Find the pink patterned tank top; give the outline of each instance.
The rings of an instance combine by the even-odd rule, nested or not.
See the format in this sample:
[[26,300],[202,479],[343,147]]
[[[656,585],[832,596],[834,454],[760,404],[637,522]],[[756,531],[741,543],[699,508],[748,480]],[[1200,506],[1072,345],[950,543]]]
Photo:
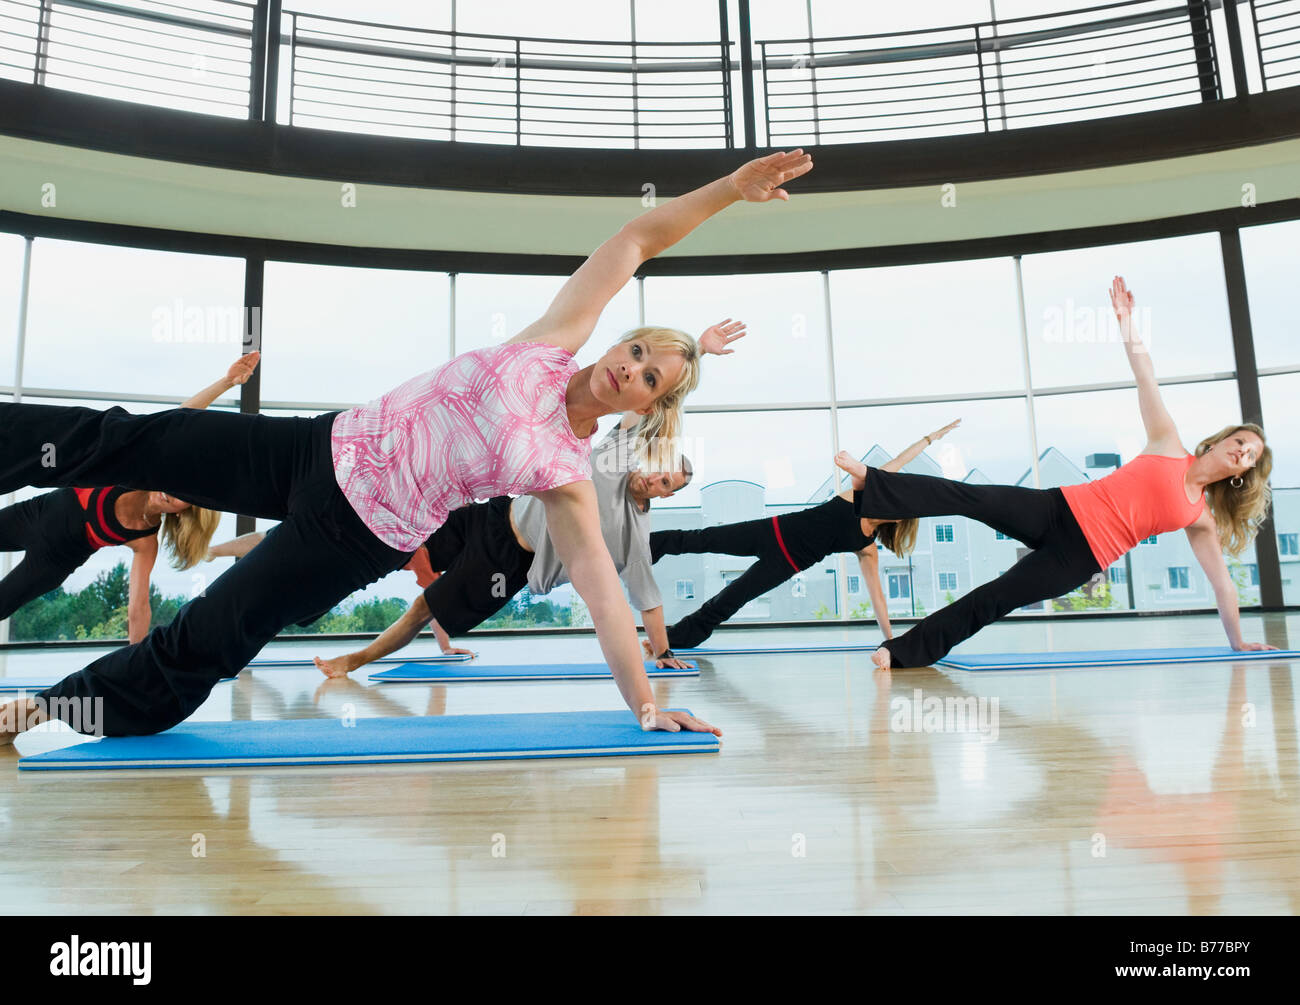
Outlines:
[[337,414],[332,427],[332,452],[337,485],[362,520],[384,544],[402,551],[413,551],[444,523],[449,511],[498,494],[519,495],[553,488],[591,478],[591,438],[578,438],[569,425],[565,400],[568,381],[579,368],[572,354],[557,346],[536,342],[499,345],[463,353],[442,366],[410,379],[372,402]]

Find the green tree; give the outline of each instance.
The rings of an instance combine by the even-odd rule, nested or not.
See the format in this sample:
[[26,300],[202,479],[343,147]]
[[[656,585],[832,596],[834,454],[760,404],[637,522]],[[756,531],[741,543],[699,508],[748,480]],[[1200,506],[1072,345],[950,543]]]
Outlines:
[[1090,590],[1087,584],[1065,596],[1052,601],[1052,609],[1057,612],[1064,612],[1107,609],[1118,606],[1113,598],[1110,581],[1104,581]]

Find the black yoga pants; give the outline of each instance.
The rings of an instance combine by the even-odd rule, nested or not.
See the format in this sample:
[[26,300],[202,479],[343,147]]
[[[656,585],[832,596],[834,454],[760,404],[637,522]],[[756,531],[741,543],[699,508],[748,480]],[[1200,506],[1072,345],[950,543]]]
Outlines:
[[[135,416],[119,407],[107,409],[0,403],[0,494],[24,486],[114,485],[169,493],[202,507],[280,521],[261,543],[183,607],[168,626],[155,627],[141,642],[114,650],[39,694],[42,699],[103,700],[94,731],[109,735],[141,735],[165,730],[189,717],[219,680],[237,674],[283,627],[319,613],[406,563],[411,555],[385,545],[363,523],[336,485],[329,442],[334,412],[315,417],[278,417],[182,408]],[[82,731],[94,714],[83,702]]]
[[653,532],[650,536],[651,558],[656,561],[665,554],[699,553],[753,556],[759,559],[739,577],[701,605],[698,609],[667,628],[669,648],[690,648],[702,644],[719,625],[731,618],[746,604],[793,577],[798,571],[784,555],[776,539],[771,517],[738,523],[694,530],[672,530]]
[[0,620],[7,618],[23,606],[61,586],[66,579],[90,558],[94,551],[87,541],[84,530],[84,513],[73,490],[68,489],[46,493],[0,509],[0,551],[21,551],[25,553],[22,560],[0,581]]
[[853,493],[858,515],[881,519],[965,515],[1026,544],[1031,550],[1005,573],[923,619],[904,634],[884,643],[894,667],[922,667],[931,665],[983,627],[1028,604],[1058,597],[1084,584],[1101,570],[1060,489],[1035,489],[1016,486],[975,485],[930,476],[887,472],[869,467],[863,491]]

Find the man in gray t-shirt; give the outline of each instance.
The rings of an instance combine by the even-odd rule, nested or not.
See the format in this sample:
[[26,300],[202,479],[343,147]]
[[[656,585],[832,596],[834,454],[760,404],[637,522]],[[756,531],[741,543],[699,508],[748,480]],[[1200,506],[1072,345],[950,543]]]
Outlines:
[[[627,588],[633,607],[645,614],[662,608],[662,599],[653,575],[649,545],[650,521],[646,477],[638,471],[631,453],[635,438],[635,423],[630,428],[625,420],[597,445],[592,454],[592,478],[597,496],[602,536],[619,574]],[[510,508],[511,520],[523,541],[534,554],[528,573],[528,587],[535,596],[543,596],[559,585],[568,582],[568,576],[548,535],[544,503],[532,496],[523,496],[514,500]],[[683,475],[681,485],[689,480]]]

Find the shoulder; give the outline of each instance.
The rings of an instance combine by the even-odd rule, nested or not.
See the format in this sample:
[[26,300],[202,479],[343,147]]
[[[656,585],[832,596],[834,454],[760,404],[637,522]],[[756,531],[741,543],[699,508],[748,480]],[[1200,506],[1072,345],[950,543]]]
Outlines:
[[571,365],[576,369],[576,357],[566,347],[550,342],[531,339],[523,341],[510,341],[480,352],[488,352],[507,360],[523,360],[549,362],[564,366]]

